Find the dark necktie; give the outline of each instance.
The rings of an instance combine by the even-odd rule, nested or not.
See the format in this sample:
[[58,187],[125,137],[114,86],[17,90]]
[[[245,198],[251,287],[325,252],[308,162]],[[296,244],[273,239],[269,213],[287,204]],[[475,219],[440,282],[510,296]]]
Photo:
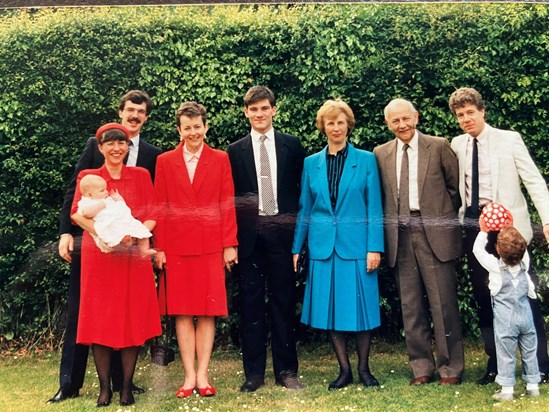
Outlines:
[[407,225],[410,219],[409,196],[409,163],[407,151],[409,145],[404,143],[401,163],[400,179],[399,188],[399,225]]
[[474,218],[478,218],[480,214],[479,205],[479,181],[478,158],[478,142],[477,138],[473,138],[472,168],[472,179],[471,202],[471,212]]
[[260,145],[260,167],[261,189],[261,196],[263,212],[267,215],[274,215],[275,211],[275,206],[274,195],[270,164],[267,150],[264,142],[267,137],[263,135],[259,137]]

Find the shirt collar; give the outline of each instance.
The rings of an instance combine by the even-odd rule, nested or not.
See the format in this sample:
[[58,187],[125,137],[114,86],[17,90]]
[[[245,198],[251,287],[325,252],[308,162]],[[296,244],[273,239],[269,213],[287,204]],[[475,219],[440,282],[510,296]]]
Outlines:
[[259,138],[264,135],[266,136],[268,141],[274,141],[274,130],[272,127],[270,130],[263,134],[260,133],[252,129],[250,133],[252,138],[255,142],[259,142]]
[[[479,144],[482,145],[486,142],[487,142],[488,136],[488,128],[489,128],[487,123],[485,123],[485,125],[483,129],[479,135],[476,138]],[[474,139],[472,136],[468,134],[468,140],[471,141]]]
[[131,138],[130,139],[131,143],[132,142],[133,147],[137,149],[139,146],[140,139],[140,135],[138,135]]
[[329,150],[326,150],[326,153],[327,157],[333,156],[331,157],[337,157],[341,156],[345,158],[347,157],[348,151],[348,143],[346,143],[345,146],[334,155],[329,154]]
[[[416,129],[414,135],[411,140],[408,144],[411,149],[415,151],[417,151],[418,147],[419,137],[418,132]],[[400,152],[401,151],[404,144],[401,140],[397,138],[397,148]]]
[[189,152],[185,144],[183,146],[183,153],[185,161],[190,161],[194,158],[196,158],[197,162],[199,160],[202,153],[204,147],[204,143],[203,142],[199,150],[195,153],[193,153]]

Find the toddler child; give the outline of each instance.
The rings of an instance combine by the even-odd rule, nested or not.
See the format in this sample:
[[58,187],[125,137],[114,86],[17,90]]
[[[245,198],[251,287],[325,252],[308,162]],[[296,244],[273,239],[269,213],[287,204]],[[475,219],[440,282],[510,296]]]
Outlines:
[[538,384],[540,380],[540,374],[536,355],[537,339],[528,297],[536,299],[534,285],[527,271],[530,262],[526,249],[527,243],[517,229],[512,226],[503,227],[497,236],[496,249],[499,259],[486,251],[489,228],[482,216],[479,220],[480,231],[473,246],[473,251],[478,261],[489,273],[489,288],[492,300],[494,320],[494,330],[498,370],[495,381],[503,387],[493,396],[497,401],[513,400],[517,342],[519,347],[522,360],[522,378],[526,383],[526,394],[532,396],[540,396]]
[[78,203],[78,213],[85,217],[94,220],[94,228],[97,236],[92,235],[97,246],[105,253],[111,252],[113,247],[117,246],[126,236],[137,238],[138,249],[143,257],[151,256],[156,254],[156,250],[150,248],[149,239],[153,234],[139,221],[132,216],[131,211],[118,191],[112,191],[109,196],[106,182],[101,176],[89,174],[83,177],[80,182],[81,199]]

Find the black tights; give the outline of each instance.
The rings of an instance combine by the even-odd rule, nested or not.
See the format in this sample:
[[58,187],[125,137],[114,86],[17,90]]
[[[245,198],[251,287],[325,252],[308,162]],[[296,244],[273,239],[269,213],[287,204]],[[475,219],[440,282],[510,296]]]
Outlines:
[[[339,384],[346,381],[348,382],[352,382],[352,372],[348,354],[346,332],[330,331],[328,332],[332,346],[336,354],[340,368],[340,372],[338,378],[333,382]],[[366,380],[372,376],[369,368],[369,356],[371,340],[371,331],[355,332],[355,340],[358,357],[358,373],[361,380]]]
[[[100,394],[97,403],[103,403],[108,402],[112,396],[110,384],[111,374],[111,361],[113,348],[97,344],[93,344],[92,347],[94,360],[99,378],[100,388]],[[120,353],[122,368],[122,385],[120,395],[120,402],[133,403],[133,395],[131,387],[136,364],[139,351],[139,347],[135,346],[120,349]]]

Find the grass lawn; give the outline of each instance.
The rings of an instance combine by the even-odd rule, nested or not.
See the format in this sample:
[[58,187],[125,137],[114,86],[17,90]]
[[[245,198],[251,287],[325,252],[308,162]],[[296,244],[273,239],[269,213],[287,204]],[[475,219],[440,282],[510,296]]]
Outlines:
[[[408,383],[410,378],[404,344],[392,345],[382,342],[375,342],[372,349],[371,362],[372,371],[382,385],[378,388],[366,388],[357,383],[337,392],[329,392],[326,387],[338,374],[337,362],[328,345],[300,350],[300,377],[307,386],[303,391],[292,391],[275,385],[270,363],[266,379],[266,385],[253,394],[241,394],[238,389],[243,381],[241,360],[238,351],[215,351],[211,362],[210,379],[218,391],[217,397],[204,398],[194,395],[187,399],[177,399],[174,394],[184,380],[180,359],[165,367],[150,364],[149,357],[143,354],[138,363],[135,380],[138,385],[147,388],[147,392],[136,397],[136,406],[123,408],[118,406],[118,394],[114,395],[112,406],[102,409],[106,411],[179,411],[199,412],[236,411],[294,411],[298,412],[319,411],[497,411],[522,410],[532,412],[549,410],[549,385],[541,386],[542,397],[536,398],[519,396],[524,390],[524,384],[519,380],[515,389],[516,400],[512,402],[498,403],[492,401],[491,396],[497,387],[496,383],[481,388],[473,382],[483,374],[485,357],[479,346],[468,344],[466,348],[466,368],[463,385],[444,387],[435,383],[413,388]],[[68,400],[56,405],[46,405],[45,401],[55,393],[58,387],[59,354],[49,354],[41,356],[28,356],[20,358],[8,355],[0,357],[0,411],[53,411],[57,412],[94,410],[98,392],[97,380],[94,366],[90,356],[86,380],[79,398]],[[356,356],[352,356],[352,363],[356,366]]]

